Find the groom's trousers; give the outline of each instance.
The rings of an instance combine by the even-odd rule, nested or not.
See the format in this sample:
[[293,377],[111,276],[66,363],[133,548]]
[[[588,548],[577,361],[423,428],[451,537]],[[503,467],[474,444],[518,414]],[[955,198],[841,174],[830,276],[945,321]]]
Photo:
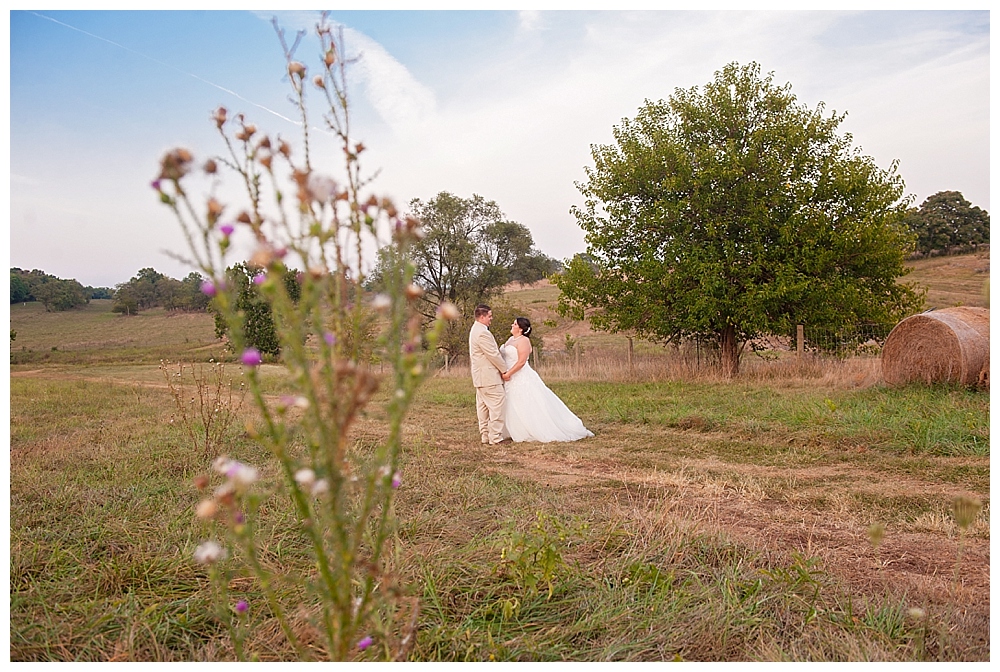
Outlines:
[[505,394],[503,384],[494,385],[476,388],[477,410],[480,431],[483,443],[496,444],[500,443],[504,426],[504,412]]

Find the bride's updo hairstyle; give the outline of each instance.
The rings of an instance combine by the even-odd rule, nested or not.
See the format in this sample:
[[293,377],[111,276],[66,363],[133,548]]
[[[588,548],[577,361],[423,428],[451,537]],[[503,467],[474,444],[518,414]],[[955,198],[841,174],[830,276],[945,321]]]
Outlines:
[[517,317],[515,321],[520,329],[522,330],[522,336],[530,336],[531,331],[532,329],[530,321],[524,317]]

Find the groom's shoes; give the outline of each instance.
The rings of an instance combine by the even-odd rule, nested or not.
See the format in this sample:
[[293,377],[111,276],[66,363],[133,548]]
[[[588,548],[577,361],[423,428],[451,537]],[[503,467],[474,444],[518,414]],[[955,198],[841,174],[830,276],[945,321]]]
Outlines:
[[505,438],[500,441],[493,444],[491,445],[500,445],[504,444],[513,443],[513,442],[512,438],[508,437],[506,438]]

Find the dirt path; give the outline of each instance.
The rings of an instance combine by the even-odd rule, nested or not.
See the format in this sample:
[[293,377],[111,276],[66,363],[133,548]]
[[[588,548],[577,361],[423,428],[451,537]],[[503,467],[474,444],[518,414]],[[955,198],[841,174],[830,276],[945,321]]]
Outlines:
[[[719,531],[752,546],[790,555],[795,552],[822,560],[824,570],[863,594],[906,596],[907,603],[931,609],[951,603],[966,605],[959,613],[965,622],[955,625],[957,637],[971,637],[988,651],[990,605],[989,582],[990,540],[968,536],[962,541],[941,531],[888,530],[878,550],[868,541],[867,526],[844,512],[811,509],[795,502],[770,499],[764,491],[735,481],[701,480],[683,475],[705,473],[722,465],[729,471],[794,479],[808,489],[809,483],[843,475],[845,467],[783,468],[725,464],[713,460],[687,460],[681,471],[653,473],[636,469],[608,470],[608,465],[569,458],[565,459],[512,445],[491,458],[501,470],[517,478],[538,480],[549,486],[591,492],[601,483],[616,482],[620,491],[631,500],[652,499],[665,511],[710,531]],[[955,491],[934,483],[852,470],[851,477],[865,489],[883,493],[897,492],[951,495]],[[961,566],[957,582],[955,566]]]

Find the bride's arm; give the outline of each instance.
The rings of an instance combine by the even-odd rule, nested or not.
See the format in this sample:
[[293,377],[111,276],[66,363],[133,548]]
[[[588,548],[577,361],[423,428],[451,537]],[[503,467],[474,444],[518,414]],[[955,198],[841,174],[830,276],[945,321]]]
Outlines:
[[518,361],[505,373],[505,379],[509,380],[511,376],[522,368],[526,363],[531,351],[531,346],[530,341],[526,338],[517,340],[514,344],[518,353]]

